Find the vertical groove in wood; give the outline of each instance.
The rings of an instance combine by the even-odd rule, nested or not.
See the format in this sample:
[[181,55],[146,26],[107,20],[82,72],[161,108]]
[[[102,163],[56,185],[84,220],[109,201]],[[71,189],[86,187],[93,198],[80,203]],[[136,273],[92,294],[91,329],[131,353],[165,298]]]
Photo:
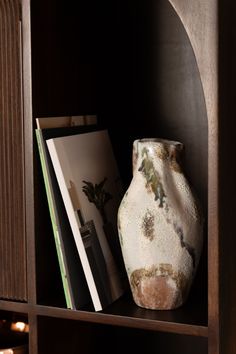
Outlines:
[[27,300],[26,275],[26,248],[25,225],[24,175],[24,155],[23,128],[22,113],[21,90],[22,90],[20,76],[21,75],[20,56],[20,5],[18,0],[0,0],[0,80],[1,84],[0,99],[0,197],[1,201],[0,220],[0,257],[1,261],[0,278],[0,297],[9,299],[22,300]]
[[31,23],[30,0],[22,0],[22,69],[23,99],[24,128],[25,154],[25,201],[26,211],[25,216],[26,222],[27,248],[27,258],[28,270],[27,274],[28,292],[28,302],[35,304],[36,302],[36,272],[35,239],[34,194],[34,162],[33,135],[32,104],[32,94],[31,71]]

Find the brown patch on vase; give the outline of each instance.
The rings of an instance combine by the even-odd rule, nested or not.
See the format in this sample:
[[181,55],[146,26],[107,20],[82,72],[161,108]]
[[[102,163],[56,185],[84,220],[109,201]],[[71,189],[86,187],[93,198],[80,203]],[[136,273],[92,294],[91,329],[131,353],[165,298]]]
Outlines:
[[148,238],[151,242],[153,240],[155,236],[154,231],[154,215],[148,210],[145,215],[143,219],[142,225],[142,229],[144,237]]
[[177,161],[179,156],[179,152],[177,148],[176,150],[176,147],[168,146],[164,144],[163,145],[156,148],[155,153],[158,158],[169,163],[169,165],[170,169],[176,172],[181,173],[182,173],[181,167]]
[[171,169],[176,172],[181,173],[182,173],[181,167],[179,163],[178,163],[180,151],[183,149],[176,149],[176,147],[170,147],[169,152],[169,158],[168,156],[169,161],[169,165],[170,169]]
[[167,160],[169,155],[168,150],[168,148],[163,144],[162,146],[158,146],[155,150],[155,153],[158,158],[164,161],[166,161]]
[[180,166],[176,160],[170,160],[170,161],[169,165],[171,170],[176,171],[174,172],[182,173],[181,167]]
[[162,276],[167,275],[172,276],[173,274],[173,268],[171,264],[161,263],[159,266],[159,272],[160,272]]
[[146,183],[145,186],[146,189],[148,194],[152,194],[153,192],[150,184]]
[[149,269],[140,269],[135,271],[131,274],[130,281],[131,288],[133,295],[134,301],[138,306],[150,309],[163,310],[173,309],[181,306],[185,298],[186,294],[186,286],[187,284],[185,276],[180,272],[174,272],[171,264],[161,264],[156,267],[154,266]]

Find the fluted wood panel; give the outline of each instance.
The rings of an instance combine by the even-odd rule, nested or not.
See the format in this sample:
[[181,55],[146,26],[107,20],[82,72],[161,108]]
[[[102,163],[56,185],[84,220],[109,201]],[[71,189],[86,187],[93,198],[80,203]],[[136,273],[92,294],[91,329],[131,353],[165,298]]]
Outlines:
[[0,0],[0,111],[0,298],[4,298],[18,300],[26,300],[27,296],[26,287],[26,251],[25,228],[24,177],[24,163],[23,122],[22,113],[23,109],[22,104],[21,56],[21,33],[20,10],[20,4],[19,0]]

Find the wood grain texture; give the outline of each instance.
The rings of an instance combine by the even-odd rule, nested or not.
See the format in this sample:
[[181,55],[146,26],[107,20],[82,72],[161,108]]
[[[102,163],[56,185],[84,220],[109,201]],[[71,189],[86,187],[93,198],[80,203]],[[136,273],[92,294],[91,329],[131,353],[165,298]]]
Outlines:
[[0,191],[1,195],[0,202],[0,260],[1,264],[0,271],[0,297],[5,298],[19,300],[27,300],[26,277],[26,248],[25,225],[24,175],[24,146],[23,133],[21,71],[21,40],[20,17],[20,3],[16,0],[1,0],[0,3],[0,80],[1,84],[0,99]]
[[[199,337],[208,337],[208,328],[203,324],[191,324],[186,322],[177,321],[178,315],[171,317],[171,313],[161,314],[155,313],[147,313],[147,316],[143,315],[139,316],[140,310],[136,307],[131,305],[126,314],[123,310],[118,313],[99,313],[83,311],[70,311],[63,309],[52,307],[40,306],[38,305],[35,309],[38,315],[70,319],[101,324],[129,327],[161,332],[176,333],[184,335],[189,335]],[[123,307],[127,310],[127,306]],[[179,317],[181,317],[181,313]]]
[[236,7],[234,1],[188,1],[173,0],[172,3],[182,20],[191,41],[197,59],[206,101],[209,125],[209,198],[208,209],[209,217],[208,244],[209,248],[208,257],[208,270],[209,274],[208,295],[209,335],[209,354],[236,354],[236,347],[234,337],[236,329],[236,313],[235,300],[236,288],[234,280],[236,267],[236,260],[232,253],[236,246],[235,235],[235,213],[234,202],[236,194],[235,182],[236,172],[236,163],[230,152],[234,150],[234,144],[236,137],[234,112],[235,108],[235,84],[236,74],[235,67],[236,49],[235,45],[236,41],[235,23],[234,23]]
[[23,96],[23,103],[24,129],[25,167],[25,197],[26,211],[25,215],[27,242],[27,255],[26,255],[28,267],[27,277],[28,289],[28,301],[32,303],[36,303],[36,277],[35,262],[36,264],[35,255],[35,223],[34,182],[34,161],[35,153],[33,147],[34,142],[33,137],[34,132],[33,129],[32,106],[32,90],[31,67],[31,23],[30,0],[22,0],[22,66],[23,78],[22,82],[24,95]]
[[220,254],[221,258],[220,267],[220,295],[221,301],[220,306],[221,312],[221,353],[226,354],[236,354],[236,343],[235,339],[236,327],[236,284],[235,280],[236,268],[236,262],[235,251],[236,247],[235,226],[236,170],[236,160],[234,154],[236,137],[235,112],[236,92],[235,88],[236,72],[236,38],[235,23],[236,5],[235,1],[229,0],[220,0],[219,3],[219,103],[219,188],[220,221]]
[[33,314],[30,314],[28,317],[28,321],[30,330],[29,337],[29,353],[39,354],[38,353],[38,331],[37,316]]
[[219,304],[219,208],[218,197],[219,199],[218,186],[218,26],[218,6],[217,1],[213,0],[206,1],[204,0],[170,0],[177,13],[181,19],[190,39],[197,61],[205,97],[208,119],[208,159],[209,163],[208,168],[208,269],[210,273],[208,284],[208,305],[209,327],[209,354],[216,354],[220,352],[220,333]]

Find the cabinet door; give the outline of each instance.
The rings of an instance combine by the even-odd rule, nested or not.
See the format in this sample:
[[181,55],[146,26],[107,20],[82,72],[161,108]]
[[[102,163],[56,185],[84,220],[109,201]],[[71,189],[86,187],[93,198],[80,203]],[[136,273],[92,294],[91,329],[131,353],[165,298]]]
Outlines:
[[0,0],[0,107],[0,298],[19,300],[26,300],[27,296],[26,287],[26,250],[25,227],[24,173],[24,144],[23,135],[24,131],[23,124],[22,87],[21,72],[21,27],[20,0]]

